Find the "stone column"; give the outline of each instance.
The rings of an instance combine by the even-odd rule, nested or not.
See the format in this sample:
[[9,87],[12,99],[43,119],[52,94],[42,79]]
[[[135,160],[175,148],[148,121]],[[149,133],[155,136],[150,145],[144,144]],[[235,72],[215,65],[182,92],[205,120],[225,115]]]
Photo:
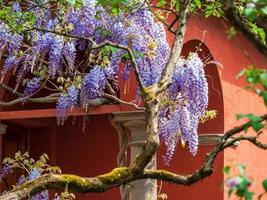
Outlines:
[[[130,146],[130,163],[132,163],[138,154],[139,155],[143,150],[143,146],[145,143],[147,135],[146,126],[146,122],[144,112],[140,111],[133,111],[131,112],[120,112],[114,113],[115,119],[122,124],[131,131]],[[157,184],[156,180],[147,179],[145,180],[138,180],[130,183],[128,188],[129,196],[129,200],[157,200]],[[146,167],[146,169],[156,169],[156,156],[154,156],[150,163]]]

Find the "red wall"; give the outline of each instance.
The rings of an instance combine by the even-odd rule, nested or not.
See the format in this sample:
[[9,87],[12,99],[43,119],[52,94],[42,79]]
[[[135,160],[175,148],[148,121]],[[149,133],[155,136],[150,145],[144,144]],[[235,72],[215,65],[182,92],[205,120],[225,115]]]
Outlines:
[[[73,125],[68,121],[65,126],[58,127],[57,163],[62,169],[64,173],[72,173],[87,177],[96,176],[110,171],[117,166],[116,162],[116,158],[118,150],[118,139],[117,134],[115,130],[110,124],[107,116],[103,115],[100,115],[89,117],[85,131],[83,133],[81,125],[79,128],[80,121]],[[79,195],[79,199],[95,199],[100,200],[115,199],[119,199],[119,189],[114,189],[105,193],[97,194]]]
[[[227,31],[229,27],[227,23],[222,19],[210,18],[207,21],[200,17],[196,16],[190,19],[189,28],[187,29],[186,40],[198,39],[203,40],[211,52],[215,60],[221,64],[217,67],[220,75],[224,105],[224,117],[225,131],[226,131],[244,122],[244,121],[236,121],[236,114],[242,113],[245,114],[251,113],[260,114],[266,113],[267,110],[263,103],[262,99],[250,91],[244,89],[247,84],[244,79],[237,79],[236,76],[243,68],[247,68],[250,64],[267,69],[267,59],[261,54],[258,51],[251,42],[250,42],[240,33],[232,40],[227,39]],[[266,153],[252,145],[242,141],[241,144],[236,148],[230,148],[224,151],[224,166],[229,165],[233,166],[239,163],[246,163],[248,176],[254,181],[250,189],[258,194],[262,191],[261,182],[266,176],[267,160]],[[261,138],[263,142],[267,142],[267,136],[263,134]],[[225,188],[224,198],[228,200],[227,188]],[[254,133],[250,131],[249,134]]]
[[[107,172],[116,167],[116,157],[118,150],[117,134],[113,127],[109,123],[107,115],[89,116],[86,132],[82,132],[82,122],[81,118],[73,125],[71,119],[66,122],[64,126],[57,128],[55,124],[51,124],[49,128],[35,128],[29,130],[30,136],[30,152],[35,157],[44,152],[49,154],[53,162],[60,166],[64,173],[75,173],[82,176],[93,176]],[[206,31],[204,41],[216,61],[220,62],[224,68],[217,67],[222,83],[222,95],[224,103],[224,108],[218,107],[219,103],[217,102],[220,96],[216,96],[211,99],[211,105],[220,110],[219,116],[223,121],[217,119],[217,122],[210,122],[202,128],[201,133],[210,133],[214,131],[221,132],[236,125],[235,117],[235,113],[243,113],[255,111],[255,109],[260,113],[266,111],[261,105],[263,103],[252,93],[239,90],[246,85],[244,81],[239,82],[235,79],[235,75],[244,67],[248,66],[252,62],[246,56],[245,48],[258,66],[266,66],[266,60],[254,48],[252,44],[248,42],[241,36],[231,41],[228,40],[226,35],[227,25],[224,21],[213,18],[205,20],[200,17],[192,17],[190,21],[190,25],[187,32],[186,41],[194,39],[202,40],[204,31]],[[233,159],[247,163],[251,172],[251,176],[255,177],[255,180],[260,180],[265,172],[267,165],[266,155],[249,146],[245,145],[236,150],[232,149],[226,151],[224,155],[220,154],[215,163],[215,170],[212,176],[193,186],[187,187],[167,184],[163,183],[162,192],[167,194],[170,200],[184,199],[188,200],[203,199],[212,200],[225,198],[221,184],[223,180],[222,170],[224,162],[229,163],[229,159]],[[199,151],[196,157],[192,157],[187,150],[179,147],[176,153],[169,169],[178,173],[191,173],[203,163],[205,158],[205,154],[213,147],[209,146],[200,146]],[[102,194],[97,194],[81,195],[76,199],[92,199],[96,200],[107,199],[119,199],[119,190],[115,189]],[[162,163],[161,156],[165,151],[162,147],[158,156],[158,168],[165,168]],[[131,100],[133,96],[129,94],[123,94]],[[135,88],[130,88],[129,92],[135,91]],[[173,37],[169,34],[169,41]],[[256,168],[254,163],[258,163]],[[253,189],[258,189],[255,185]]]

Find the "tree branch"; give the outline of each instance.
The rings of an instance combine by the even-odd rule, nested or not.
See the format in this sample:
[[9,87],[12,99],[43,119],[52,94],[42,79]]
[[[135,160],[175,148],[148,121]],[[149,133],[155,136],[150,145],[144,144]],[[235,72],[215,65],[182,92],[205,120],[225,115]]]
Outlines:
[[[8,102],[1,102],[0,100],[0,106],[9,106],[14,105],[20,103],[28,102],[37,103],[53,103],[57,102],[58,96],[59,98],[60,93],[53,93],[49,95],[44,97],[32,98],[23,97],[23,94],[17,91],[3,83],[0,83],[0,87],[7,91],[8,91],[14,94],[19,97],[19,98],[12,100]],[[92,106],[99,106],[104,104],[108,102],[108,99],[104,98],[97,98],[93,100],[91,100],[89,101],[89,105]]]
[[172,47],[169,59],[162,73],[160,80],[158,84],[158,88],[156,92],[158,93],[164,90],[171,82],[172,75],[175,67],[180,57],[181,52],[183,45],[183,41],[186,30],[186,26],[190,11],[190,6],[191,0],[184,0],[182,6],[180,14],[178,20],[179,24],[179,28],[175,35],[175,40],[172,46]]
[[[63,175],[53,174],[46,174],[32,181],[29,181],[22,185],[16,187],[12,190],[0,196],[0,199],[5,200],[17,200],[22,199],[46,189],[65,189],[67,184],[70,191],[82,193],[98,192],[103,192],[135,180],[142,179],[156,179],[183,185],[190,185],[198,182],[213,173],[213,164],[215,159],[219,153],[236,142],[242,140],[246,140],[262,149],[267,149],[267,144],[263,144],[256,139],[256,137],[246,136],[240,136],[233,139],[230,137],[243,131],[251,126],[251,123],[247,122],[226,132],[219,142],[210,153],[208,153],[205,161],[202,167],[191,174],[183,175],[164,170],[145,170],[137,174],[129,168],[125,167],[116,168],[110,172],[93,178],[85,178],[74,175],[62,174]],[[261,116],[261,122],[262,122],[267,120],[267,114]]]
[[267,46],[261,42],[257,35],[252,32],[242,21],[238,15],[236,14],[234,6],[234,1],[230,0],[224,0],[224,11],[226,16],[228,20],[244,34],[249,40],[253,42],[257,49],[266,56],[267,56]]
[[105,93],[103,96],[108,99],[114,100],[114,101],[118,103],[132,106],[139,110],[145,110],[145,108],[143,107],[141,107],[134,103],[130,102],[124,101],[113,95],[112,95]]

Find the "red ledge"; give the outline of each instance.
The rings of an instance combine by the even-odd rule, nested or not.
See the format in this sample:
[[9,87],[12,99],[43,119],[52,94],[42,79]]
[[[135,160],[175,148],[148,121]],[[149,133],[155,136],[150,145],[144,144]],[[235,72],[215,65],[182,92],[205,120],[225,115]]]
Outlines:
[[[28,110],[10,111],[6,111],[0,112],[0,120],[22,119],[38,118],[42,118],[55,117],[56,115],[56,109],[36,109],[32,110]],[[103,114],[107,114],[124,110],[122,106],[120,105],[102,105],[104,106],[94,107],[91,108],[86,111],[85,109],[81,108],[75,109],[67,114],[69,116],[77,116],[90,115]],[[128,109],[131,110],[133,109]]]

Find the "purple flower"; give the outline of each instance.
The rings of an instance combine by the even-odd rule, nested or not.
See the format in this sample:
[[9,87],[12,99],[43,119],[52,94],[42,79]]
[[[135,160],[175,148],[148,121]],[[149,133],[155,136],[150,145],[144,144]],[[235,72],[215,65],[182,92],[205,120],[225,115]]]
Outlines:
[[13,7],[12,5],[12,10],[17,12],[21,12],[21,7],[19,3],[18,2],[14,2]]
[[64,45],[64,40],[62,36],[54,36],[51,41],[50,45],[49,60],[50,75],[53,76],[57,74],[60,67],[60,62],[62,54],[62,52]]
[[24,98],[32,96],[37,90],[41,87],[40,78],[35,77],[33,78],[27,82],[27,84],[25,89],[23,95]]
[[20,47],[23,39],[23,36],[18,34],[14,34],[10,39],[9,46],[8,45],[8,50],[9,54],[14,54],[15,52],[15,51],[19,50]]
[[38,169],[36,168],[35,168],[30,172],[29,176],[29,180],[33,180],[37,178],[41,175]]
[[177,142],[179,141],[180,137],[179,133],[180,127],[178,121],[180,116],[179,116],[178,112],[173,112],[169,110],[168,109],[163,113],[161,113],[161,117],[159,123],[160,137],[161,141],[163,141],[167,149],[166,155],[162,158],[164,158],[164,163],[167,165],[169,165],[169,163],[172,158],[176,148]]
[[6,165],[3,165],[0,171],[0,181],[2,181],[2,179],[6,177],[8,174],[13,173],[12,168],[10,165],[4,164]]
[[[30,200],[47,200],[49,199],[48,192],[49,191],[45,190],[31,197]],[[30,179],[28,180],[34,180],[39,177],[41,176],[41,174],[39,170],[37,169],[39,168],[34,168],[30,173],[28,178]]]
[[66,94],[62,93],[59,98],[57,104],[57,120],[58,124],[63,124],[67,117],[66,115],[69,110],[70,112],[70,110],[78,105],[78,93],[79,93],[77,88],[73,85],[67,89],[67,90]]
[[20,61],[20,59],[15,56],[11,56],[9,57],[5,60],[2,72],[4,74],[13,69],[16,68]]
[[231,178],[226,180],[226,183],[227,187],[232,188],[236,186],[240,183],[241,183],[242,179],[238,176],[234,177]]
[[97,66],[96,66],[84,77],[82,85],[80,99],[81,97],[81,102],[84,107],[87,107],[88,105],[88,101],[94,99],[98,97],[101,97],[106,86],[107,76],[106,78],[104,70],[101,67]]
[[[172,77],[172,83],[166,92],[165,96],[169,102],[173,105],[169,109],[168,106],[161,106],[161,111],[159,117],[160,128],[160,132],[161,140],[165,143],[167,150],[165,161],[169,162],[174,152],[174,144],[176,145],[179,140],[182,139],[188,144],[189,150],[192,155],[196,155],[198,148],[198,135],[197,131],[199,122],[199,117],[205,113],[208,103],[208,87],[204,72],[204,65],[200,59],[196,54],[192,54],[185,60],[181,59],[177,64],[177,66]],[[174,135],[179,131],[181,132],[180,138]]]
[[69,42],[68,42],[64,45],[63,50],[63,54],[66,60],[67,60],[68,66],[68,67],[72,69],[73,67],[74,69],[74,64],[76,56],[76,53],[75,42],[73,41]]
[[19,176],[21,177],[17,180],[17,184],[18,186],[24,184],[27,180],[24,176],[23,174],[22,176]]

